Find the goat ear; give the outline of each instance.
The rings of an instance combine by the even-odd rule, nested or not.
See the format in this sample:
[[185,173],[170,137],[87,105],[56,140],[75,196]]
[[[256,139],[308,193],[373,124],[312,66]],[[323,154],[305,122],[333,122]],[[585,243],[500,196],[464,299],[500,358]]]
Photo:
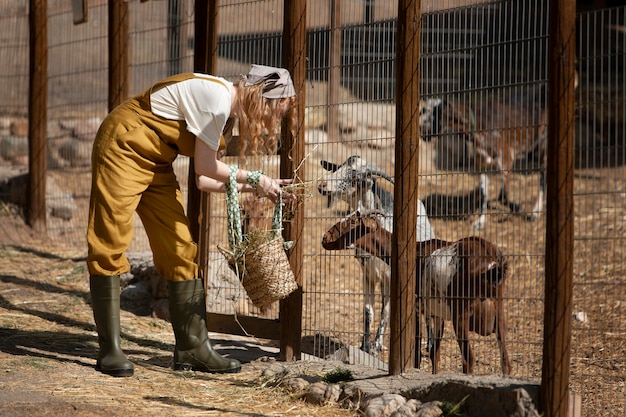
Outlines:
[[321,160],[320,163],[324,170],[325,169],[326,171],[335,172],[339,167],[339,165],[335,163],[330,162],[325,160]]

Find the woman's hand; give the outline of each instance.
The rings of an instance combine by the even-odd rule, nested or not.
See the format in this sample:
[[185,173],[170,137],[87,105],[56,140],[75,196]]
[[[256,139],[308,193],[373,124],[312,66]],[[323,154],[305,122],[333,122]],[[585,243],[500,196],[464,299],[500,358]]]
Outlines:
[[[276,203],[279,197],[281,190],[279,186],[289,184],[293,181],[290,179],[274,179],[262,174],[259,181],[257,188],[257,194],[261,197],[266,197],[270,199],[273,203]],[[296,199],[295,195],[282,191],[282,197],[283,201],[290,201]]]

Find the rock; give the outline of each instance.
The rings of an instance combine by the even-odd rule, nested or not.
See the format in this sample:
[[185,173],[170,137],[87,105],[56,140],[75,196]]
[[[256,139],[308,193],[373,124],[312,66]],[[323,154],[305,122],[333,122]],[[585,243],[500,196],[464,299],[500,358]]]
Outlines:
[[373,398],[368,401],[364,410],[363,411],[365,417],[389,417],[400,407],[406,403],[406,399],[402,395],[396,394],[383,394]]
[[73,167],[89,166],[91,162],[92,142],[88,142],[76,139],[71,139],[61,144],[58,150],[59,156],[69,162],[69,164]]
[[27,138],[29,133],[29,126],[28,119],[24,118],[25,119],[16,119],[12,121],[10,127],[10,131],[11,135],[23,137]]
[[[73,216],[77,208],[75,201],[72,195],[62,190],[57,184],[53,177],[49,176],[46,179],[46,202],[50,215],[56,217],[66,220],[70,220]],[[28,203],[26,189],[27,191],[29,173],[19,174],[7,179],[0,187],[0,192],[6,196],[7,201],[21,207],[25,207]]]
[[71,194],[63,191],[57,184],[55,179],[52,177],[48,177],[46,183],[46,202],[51,216],[63,219],[64,220],[71,220],[77,208],[76,202]]
[[287,367],[279,363],[272,363],[270,366],[263,370],[262,375],[263,378],[275,378],[280,379],[287,375],[289,371],[288,371]]
[[316,405],[325,405],[335,403],[338,401],[342,393],[342,390],[340,386],[336,384],[329,384],[319,381],[321,382],[316,382],[310,385],[308,390],[305,396],[305,400],[310,403]]
[[441,409],[441,401],[433,401],[422,405],[416,410],[415,417],[438,417],[444,414]]
[[121,294],[121,298],[124,300],[129,301],[135,304],[150,304],[152,301],[152,297],[147,287],[140,283],[138,283],[129,285],[122,290]]
[[395,411],[391,413],[390,417],[415,417],[415,416],[422,403],[414,399],[409,399],[406,403],[402,405]]
[[73,135],[77,140],[85,142],[93,143],[97,132],[101,123],[101,119],[94,117],[89,119],[80,121],[73,129]]
[[151,315],[152,317],[171,322],[170,318],[169,303],[169,299],[167,298],[156,299],[152,304],[152,311]]
[[4,159],[8,161],[12,161],[18,158],[23,157],[28,157],[28,138],[23,136],[18,136],[13,135],[2,138],[0,141],[0,156]]
[[282,385],[286,391],[293,393],[302,392],[307,391],[311,383],[302,377],[293,377],[291,378],[286,378],[282,383]]

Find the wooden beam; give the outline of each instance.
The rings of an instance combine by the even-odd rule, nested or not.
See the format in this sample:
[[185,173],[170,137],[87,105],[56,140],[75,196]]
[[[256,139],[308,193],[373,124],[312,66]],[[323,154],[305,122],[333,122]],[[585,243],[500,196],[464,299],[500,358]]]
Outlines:
[[207,315],[207,323],[211,323],[209,330],[217,333],[247,336],[253,335],[258,338],[273,340],[279,340],[280,336],[280,328],[278,324],[278,320],[262,318],[250,316],[235,316],[231,314],[210,313],[210,311]]
[[47,167],[46,163],[47,147],[47,80],[48,74],[47,15],[47,0],[30,0],[29,25],[30,40],[29,91],[29,165],[27,223],[37,234],[45,234],[47,229],[46,224],[46,173]]
[[570,360],[573,260],[573,228],[574,215],[573,204],[575,99],[576,21],[576,2],[572,0],[551,0],[549,7],[550,12],[549,25],[548,115],[546,236],[544,318],[544,334],[542,376],[540,392],[540,411],[547,417],[567,417],[568,411]]
[[332,140],[338,140],[339,136],[338,108],[339,94],[341,83],[342,30],[341,21],[341,0],[331,0],[330,43],[329,81],[327,127],[328,136]]
[[[297,130],[293,136],[283,123],[280,171],[280,177],[285,178],[291,178],[296,175],[295,183],[306,180],[305,166],[302,162],[305,155],[304,126],[304,113],[306,97],[306,0],[284,0],[283,49],[282,61],[284,67],[290,71],[298,99],[297,109],[291,109],[297,112],[298,120]],[[296,211],[293,219],[285,224],[284,233],[285,240],[295,242],[288,255],[299,288],[288,297],[280,302],[281,337],[280,342],[280,359],[284,361],[300,360],[301,354],[302,310],[302,286],[304,207],[300,206]]]
[[108,103],[109,111],[113,110],[114,108],[128,98],[130,84],[129,75],[129,49],[130,45],[129,32],[129,23],[128,0],[109,0],[109,23],[108,27],[109,33],[109,90]]
[[419,66],[421,19],[421,0],[399,0],[396,60],[396,110],[397,114],[395,152],[394,221],[394,238],[392,242],[392,262],[391,295],[389,374],[397,375],[414,366],[416,354],[416,330],[419,334],[416,318],[416,230],[418,197],[419,143]]

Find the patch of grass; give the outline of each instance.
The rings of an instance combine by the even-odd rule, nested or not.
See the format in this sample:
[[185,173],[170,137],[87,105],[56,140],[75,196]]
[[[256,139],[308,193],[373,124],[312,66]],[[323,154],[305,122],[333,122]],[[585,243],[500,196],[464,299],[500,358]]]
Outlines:
[[465,402],[470,395],[467,395],[459,402],[455,404],[448,402],[443,401],[441,407],[442,413],[442,417],[458,417],[463,415],[462,407]]
[[41,370],[46,370],[51,369],[56,367],[49,361],[45,359],[33,357],[24,357],[23,359],[19,360],[13,362],[13,367],[20,368],[24,366],[33,368]]
[[353,380],[354,378],[352,371],[343,368],[337,367],[325,374],[321,379],[323,382],[330,383],[336,383]]

